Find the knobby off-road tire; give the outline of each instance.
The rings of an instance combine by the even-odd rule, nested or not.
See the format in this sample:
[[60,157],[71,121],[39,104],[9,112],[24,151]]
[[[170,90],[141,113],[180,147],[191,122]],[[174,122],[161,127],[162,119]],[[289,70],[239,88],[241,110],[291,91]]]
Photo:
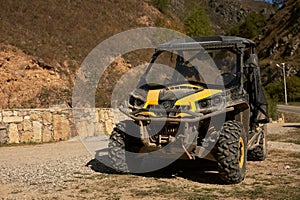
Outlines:
[[108,156],[111,162],[111,166],[119,173],[136,173],[140,171],[141,162],[143,161],[142,157],[137,155],[139,152],[141,147],[143,146],[139,138],[140,134],[140,129],[133,121],[129,120],[125,120],[118,123],[114,129],[110,137],[109,148]]
[[236,121],[228,121],[223,124],[222,130],[221,128],[219,139],[216,145],[216,158],[218,162],[218,168],[221,180],[226,184],[233,184],[241,182],[244,179],[246,170],[247,141],[245,132],[243,128],[242,124]]
[[266,129],[266,125],[264,125],[264,127],[260,134],[261,134],[259,138],[259,145],[254,148],[248,151],[248,160],[253,161],[262,161],[266,159],[267,151],[267,143],[266,134],[267,130]]
[[117,172],[121,173],[125,173],[129,172],[128,167],[126,161],[125,141],[125,137],[123,133],[116,129],[114,129],[110,137],[110,140],[108,145],[109,149],[108,154],[109,160],[110,158],[112,168],[114,168]]

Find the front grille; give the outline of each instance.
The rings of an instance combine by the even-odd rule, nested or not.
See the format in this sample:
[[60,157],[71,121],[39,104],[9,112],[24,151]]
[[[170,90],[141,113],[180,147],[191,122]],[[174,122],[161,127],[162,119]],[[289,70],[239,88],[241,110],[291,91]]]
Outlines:
[[182,89],[180,90],[184,89],[193,90],[198,90],[199,88],[199,87],[184,85],[180,85],[178,86],[171,86],[166,89],[167,90],[175,90]]
[[171,108],[165,108],[165,106],[160,104],[161,105],[152,105],[148,106],[150,112],[152,112],[156,114],[156,116],[166,116],[173,117],[183,112],[188,111],[190,110],[190,106],[174,106]]
[[174,138],[178,132],[179,127],[178,125],[168,124],[161,128],[161,130],[155,130],[157,129],[155,125],[151,125],[146,128],[148,128],[148,132],[150,136],[150,141],[154,143],[159,144],[161,145],[166,144],[174,140]]

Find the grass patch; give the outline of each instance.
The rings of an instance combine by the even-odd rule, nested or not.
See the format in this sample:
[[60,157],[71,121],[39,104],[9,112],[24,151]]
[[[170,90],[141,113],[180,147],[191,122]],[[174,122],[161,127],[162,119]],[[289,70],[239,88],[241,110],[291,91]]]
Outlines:
[[275,199],[283,199],[296,200],[300,199],[300,195],[299,188],[294,186],[284,185],[274,188],[272,188],[267,190],[265,196],[266,198]]
[[286,152],[284,150],[276,149],[269,149],[268,152],[269,157],[272,157],[278,159],[284,157],[286,157]]
[[293,113],[287,113],[278,111],[278,116],[282,117],[281,116],[283,113],[285,120],[286,123],[298,123],[300,122],[300,118],[299,114]]
[[228,193],[227,197],[233,197],[239,199],[273,199],[277,200],[286,199],[294,200],[299,199],[300,195],[299,190],[299,188],[286,184],[277,184],[277,187],[274,187],[274,185],[269,186],[268,185],[264,185],[260,184],[262,185],[257,185],[252,188],[248,188],[246,189],[239,187],[237,187],[230,191],[234,191],[235,192]]
[[147,196],[151,194],[149,190],[143,190],[133,189],[129,191],[131,192],[135,195],[134,196],[144,197],[142,196]]
[[300,140],[295,140],[297,141],[293,140],[286,140],[285,142],[297,144],[300,144]]
[[82,189],[78,191],[81,193],[89,193],[89,190],[87,189]]
[[219,191],[220,189],[203,188],[183,187],[175,187],[177,186],[172,184],[170,185],[169,186],[167,182],[166,184],[160,185],[155,186],[155,188],[148,188],[134,189],[130,190],[130,191],[134,197],[135,196],[141,198],[147,196],[155,197],[159,196],[159,197],[163,195],[164,197],[168,196],[171,200],[173,196],[174,197],[182,199],[196,200],[197,199],[209,200],[218,198],[218,195],[213,193],[216,191],[221,194],[223,190]]
[[22,142],[24,143],[12,143],[4,144],[0,144],[0,147],[11,147],[18,146],[33,145],[37,145],[42,143],[32,142],[27,142],[29,143]]
[[22,192],[22,190],[15,190],[10,193],[12,194],[17,194]]
[[285,134],[269,134],[268,136],[268,140],[273,141],[285,142],[289,143],[300,144],[300,129],[298,128],[296,128],[292,130]]
[[115,196],[107,197],[106,200],[117,200],[121,199],[118,195],[114,194],[112,194],[117,196]]
[[92,175],[90,173],[84,172],[76,171],[72,173],[75,175]]
[[189,200],[211,200],[218,199],[218,196],[210,194],[203,195],[197,194],[194,196],[186,198]]
[[75,182],[75,180],[73,179],[67,179],[69,180],[64,180],[62,181],[66,183],[69,182]]
[[30,142],[14,143],[12,143],[0,144],[0,148],[3,147],[8,147],[21,146],[36,145],[43,144],[47,144],[56,142],[57,141],[42,142],[44,143],[39,142],[35,142],[31,141]]
[[298,158],[300,158],[300,153],[291,153],[287,156],[291,157],[300,159]]
[[[295,106],[300,106],[300,102],[288,102],[288,105]],[[282,104],[284,104],[283,101]]]

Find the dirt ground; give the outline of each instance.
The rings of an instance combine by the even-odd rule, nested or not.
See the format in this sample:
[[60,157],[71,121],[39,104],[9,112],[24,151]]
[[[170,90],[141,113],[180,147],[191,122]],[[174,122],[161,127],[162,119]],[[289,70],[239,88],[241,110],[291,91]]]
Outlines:
[[[2,147],[0,149],[0,199],[300,199],[300,147],[299,142],[300,128],[299,124],[269,124],[268,131],[270,137],[267,160],[260,162],[254,162],[248,161],[246,178],[242,183],[234,185],[222,185],[219,180],[217,172],[211,170],[199,163],[189,164],[191,163],[179,163],[175,166],[167,168],[161,171],[149,174],[138,175],[126,174],[116,174],[99,162],[87,151],[82,143],[76,140],[49,144]],[[281,140],[287,134],[294,139],[287,142]],[[182,167],[182,165],[189,165],[189,167]]]

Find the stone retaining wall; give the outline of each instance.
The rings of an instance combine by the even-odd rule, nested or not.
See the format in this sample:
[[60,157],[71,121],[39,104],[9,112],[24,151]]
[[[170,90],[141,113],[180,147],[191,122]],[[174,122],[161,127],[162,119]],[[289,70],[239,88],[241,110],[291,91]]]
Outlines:
[[78,125],[76,130],[73,117],[72,109],[24,109],[4,110],[0,110],[0,144],[13,143],[27,143],[34,142],[39,143],[55,141],[67,140],[75,136],[95,136],[101,134],[109,134],[112,130],[116,122],[125,118],[125,116],[118,114],[114,114],[113,110],[111,109],[100,108],[93,111],[93,124],[89,121],[79,119]]

